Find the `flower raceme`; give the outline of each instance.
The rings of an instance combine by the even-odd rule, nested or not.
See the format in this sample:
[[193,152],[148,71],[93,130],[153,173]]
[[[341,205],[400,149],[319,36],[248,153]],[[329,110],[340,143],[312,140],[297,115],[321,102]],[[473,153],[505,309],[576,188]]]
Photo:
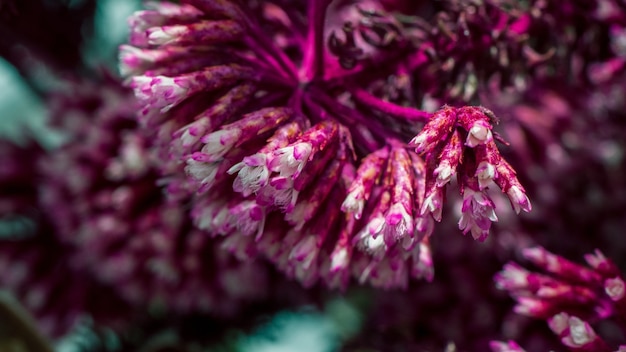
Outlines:
[[[182,164],[197,193],[192,215],[197,226],[215,236],[226,236],[225,247],[242,258],[261,255],[273,261],[284,272],[308,285],[321,280],[334,287],[345,287],[351,277],[381,287],[406,286],[409,277],[432,279],[433,270],[429,237],[442,214],[445,184],[457,174],[464,200],[460,229],[482,240],[487,236],[491,222],[497,219],[486,189],[492,180],[507,194],[516,210],[530,210],[530,204],[510,165],[501,158],[494,141],[490,116],[486,109],[475,107],[455,108],[445,107],[434,114],[409,107],[411,99],[393,103],[386,92],[399,90],[388,83],[390,75],[398,78],[395,82],[407,82],[407,67],[418,66],[423,55],[417,55],[401,24],[376,1],[364,1],[357,6],[343,1],[297,1],[281,3],[189,0],[179,3],[151,2],[130,18],[130,43],[120,48],[120,69],[141,105],[137,120],[153,134],[154,143],[162,160],[162,174],[167,174]],[[403,143],[417,134],[412,143],[417,151]],[[386,70],[374,69],[381,63],[389,64]],[[419,134],[417,128],[421,122],[426,124]]]
[[462,216],[459,222],[459,228],[465,233],[470,232],[475,239],[483,240],[487,237],[492,221],[497,221],[494,204],[485,189],[494,181],[507,195],[517,214],[522,210],[527,212],[531,210],[531,205],[523,187],[518,180],[513,169],[501,156],[495,144],[491,123],[496,119],[492,112],[485,108],[471,106],[456,108],[446,106],[435,113],[419,134],[409,144],[416,147],[416,152],[424,155],[428,170],[425,199],[420,213],[430,213],[437,221],[441,221],[445,185],[456,175],[459,181],[460,190],[463,197]]

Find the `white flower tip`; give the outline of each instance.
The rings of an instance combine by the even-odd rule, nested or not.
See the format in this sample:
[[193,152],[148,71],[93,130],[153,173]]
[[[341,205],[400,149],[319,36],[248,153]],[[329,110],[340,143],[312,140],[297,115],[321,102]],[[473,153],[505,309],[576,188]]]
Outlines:
[[514,307],[514,312],[521,315],[531,316],[535,315],[533,313],[541,308],[542,302],[536,299],[528,297],[517,297],[517,303]]
[[139,56],[141,53],[141,49],[128,45],[121,45],[119,48],[119,72],[122,77],[128,77],[132,75],[140,74],[140,71],[138,69],[140,66]]
[[438,187],[442,187],[450,181],[453,176],[454,176],[455,172],[450,166],[448,163],[442,163],[435,169],[433,173],[437,176],[436,182],[436,186]]
[[150,77],[143,75],[139,75],[141,76],[136,76],[131,78],[130,83],[130,87],[134,89],[136,95],[138,95],[138,93],[144,93],[147,87],[148,89],[150,84],[150,83],[154,78],[155,77]]
[[347,268],[349,260],[348,256],[348,252],[346,248],[342,248],[339,250],[334,252],[331,256],[331,260],[330,271],[333,272],[337,272],[346,268]]
[[182,134],[180,138],[181,143],[184,148],[187,148],[198,142],[200,138],[190,133],[189,129],[186,129]]
[[519,346],[516,342],[512,341],[505,342],[499,341],[492,341],[489,343],[490,349],[494,352],[525,352],[525,350]]
[[172,134],[172,138],[178,138],[181,142],[183,147],[186,148],[190,147],[199,142],[201,138],[205,135],[209,127],[210,123],[207,119],[199,119],[181,128]]
[[464,192],[463,196],[462,215],[459,222],[459,228],[466,234],[471,231],[472,236],[475,240],[484,241],[488,236],[491,223],[497,221],[498,219],[495,213],[493,202],[485,192],[477,192],[467,188]]
[[315,236],[311,235],[305,238],[304,238],[296,244],[289,255],[289,259],[291,259],[301,263],[303,269],[308,269],[314,260],[317,256],[319,249],[317,244],[317,240]]
[[489,234],[489,229],[482,229],[478,227],[472,227],[471,229],[471,233],[474,240],[476,240],[480,242],[484,242],[487,238]]
[[394,238],[400,238],[406,235],[411,235],[414,230],[414,225],[413,218],[407,211],[403,204],[398,202],[399,203],[394,203],[388,211],[385,217],[385,226],[387,230],[395,233]]
[[592,268],[597,269],[604,263],[607,263],[608,260],[600,250],[596,249],[593,254],[587,254],[583,256],[585,260]]
[[550,328],[555,334],[560,335],[568,328],[569,324],[568,322],[570,317],[567,313],[563,312],[560,313],[555,315],[552,318],[548,319],[548,324]]
[[425,134],[421,133],[420,133],[412,139],[409,143],[409,145],[414,147],[416,148],[416,152],[421,152],[425,146],[423,145],[426,139],[426,138]]
[[202,138],[202,140],[205,144],[202,149],[202,152],[212,157],[213,161],[217,161],[227,153],[238,142],[241,135],[241,130],[237,129],[224,129],[209,134]]
[[185,171],[188,175],[204,184],[212,182],[217,174],[218,169],[218,165],[214,163],[206,163],[197,161],[192,159],[188,159]]
[[237,163],[227,170],[227,173],[230,175],[237,173],[241,170],[246,166],[243,161],[238,163]]
[[502,271],[495,276],[495,279],[497,288],[504,290],[519,289],[525,288],[529,285],[527,279],[529,272],[515,263],[509,263],[504,266]]
[[543,262],[546,254],[546,250],[542,247],[531,247],[529,248],[523,248],[522,253],[523,257],[535,263]]
[[479,180],[490,180],[494,178],[495,176],[495,172],[496,170],[494,165],[486,161],[481,161],[478,166],[476,172],[476,176]]
[[588,344],[593,341],[596,337],[595,333],[589,324],[583,321],[579,317],[571,316],[568,321],[570,333],[570,339],[567,340],[574,345],[569,347],[583,346]]
[[166,30],[159,27],[155,27],[148,29],[148,43],[152,45],[162,45],[167,44],[171,42],[177,38],[185,30],[183,26],[178,26],[174,27],[171,27]]
[[525,193],[520,187],[516,186],[512,186],[507,192],[508,197],[516,213],[518,215],[522,209],[526,212],[529,212],[533,209],[529,199]]
[[279,172],[281,176],[286,176],[284,177],[292,176],[296,178],[304,168],[312,152],[312,145],[304,142],[276,150],[273,154],[269,165],[271,170],[275,172]]
[[608,295],[610,299],[616,302],[624,298],[626,292],[624,291],[626,290],[624,281],[619,277],[614,278],[605,280],[604,286],[606,294]]
[[442,217],[442,212],[441,199],[442,195],[440,191],[436,191],[425,199],[420,210],[420,215],[424,215],[428,213],[431,213],[434,219],[438,222],[440,222]]
[[434,228],[434,220],[432,217],[424,216],[420,216],[415,219],[415,224],[416,238],[428,237],[433,234]]
[[478,145],[483,144],[493,139],[492,133],[490,129],[484,123],[480,122],[476,122],[470,129],[467,137],[466,144],[467,146],[472,148]]
[[[370,233],[373,231],[364,231],[361,236],[364,247],[368,252],[373,253],[385,249],[384,236],[379,235],[375,236]],[[381,220],[380,227],[382,227],[383,223]],[[375,223],[374,226],[378,227]]]
[[354,218],[358,220],[361,218],[362,212],[364,208],[364,201],[358,190],[349,193],[344,201],[341,206],[341,210],[345,213],[349,213],[353,214]]

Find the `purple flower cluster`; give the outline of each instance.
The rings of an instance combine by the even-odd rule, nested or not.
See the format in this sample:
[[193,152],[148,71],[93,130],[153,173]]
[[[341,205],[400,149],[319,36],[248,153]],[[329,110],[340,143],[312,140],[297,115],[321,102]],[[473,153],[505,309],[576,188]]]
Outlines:
[[[464,200],[459,228],[483,241],[488,234],[491,221],[496,221],[493,202],[484,191],[492,180],[507,194],[516,210],[530,211],[530,203],[511,166],[500,155],[492,133],[495,115],[483,107],[444,108],[433,114],[388,101],[375,90],[386,89],[384,79],[391,74],[401,75],[421,57],[410,53],[414,34],[374,1],[355,6],[345,2],[309,1],[305,13],[300,6],[191,1],[179,5],[167,2],[150,3],[148,10],[137,12],[128,20],[131,28],[130,45],[121,46],[121,68],[142,107],[138,117],[141,124],[152,128],[170,163],[186,163],[186,171],[204,200],[193,212],[198,227],[230,238],[226,240],[238,247],[252,246],[287,274],[310,286],[321,278],[330,287],[346,287],[350,277],[382,287],[406,287],[409,277],[433,279],[430,239],[435,221],[441,221],[445,184],[457,173]],[[372,72],[384,60],[391,60],[393,72]],[[415,153],[402,142],[414,135]],[[428,122],[418,135],[419,122]]]
[[[91,82],[69,82],[68,91],[49,95],[49,125],[64,134],[65,141],[61,147],[47,151],[31,141],[25,148],[3,140],[0,156],[4,168],[0,180],[3,196],[2,201],[0,250],[1,286],[20,298],[25,307],[35,315],[41,330],[50,336],[60,336],[89,316],[100,324],[119,329],[128,328],[128,319],[140,316],[143,309],[162,309],[173,314],[209,314],[222,319],[233,319],[250,305],[267,298],[271,290],[287,290],[273,293],[271,299],[284,298],[287,305],[294,288],[287,286],[261,261],[240,262],[219,239],[214,239],[192,224],[193,195],[184,188],[165,190],[163,177],[154,168],[158,160],[149,140],[133,119],[135,103],[133,96],[116,82],[104,79],[97,85]],[[166,182],[171,186],[175,184],[176,175],[169,174]]]
[[[55,336],[66,332],[86,315],[93,318],[96,329],[111,325],[122,337],[125,330],[150,334],[155,312],[172,314],[173,331],[182,335],[182,326],[200,316],[226,326],[247,327],[251,318],[292,304],[315,301],[314,295],[367,295],[362,330],[344,342],[347,348],[373,347],[383,350],[524,350],[619,351],[626,349],[625,247],[626,171],[624,144],[626,137],[626,5],[620,0],[552,2],[541,0],[410,1],[406,0],[151,0],[128,18],[129,40],[118,49],[119,79],[94,72],[78,57],[96,2],[87,0],[81,6],[44,4],[50,16],[42,16],[34,7],[11,0],[0,6],[0,52],[47,102],[48,126],[65,136],[62,146],[46,151],[33,141],[20,145],[0,140],[0,287],[13,292],[38,319],[44,332]],[[57,53],[49,48],[46,37],[72,32]],[[35,71],[42,68],[58,79],[53,93]],[[31,24],[42,22],[55,30],[48,33]],[[584,256],[588,266],[564,259]]]
[[[0,142],[0,161],[2,168],[0,175],[0,188],[2,195],[0,203],[0,266],[2,274],[0,278],[0,287],[14,294],[28,310],[36,315],[39,328],[48,335],[55,336],[63,334],[87,314],[91,314],[95,319],[111,326],[120,327],[129,316],[127,303],[117,297],[113,289],[102,284],[80,269],[73,257],[73,248],[60,242],[55,228],[40,207],[38,184],[40,180],[39,174],[35,171],[38,160],[45,155],[45,151],[36,141],[28,139],[23,147],[5,139]],[[93,296],[101,294],[109,297],[107,301],[94,300]]]
[[117,295],[115,289],[101,283],[80,267],[80,263],[75,260],[73,247],[60,243],[54,236],[54,227],[39,223],[35,233],[26,238],[3,240],[0,252],[0,267],[4,271],[0,281],[1,286],[20,300],[21,304],[36,317],[37,327],[48,336],[57,337],[63,335],[82,320],[90,316],[101,324],[117,329],[127,328],[127,321],[133,317],[131,306]]
[[[154,302],[179,311],[206,311],[230,313],[236,309],[238,299],[250,299],[264,296],[267,275],[262,264],[253,262],[241,264],[227,252],[219,250],[219,244],[192,226],[189,210],[192,206],[192,197],[181,192],[169,198],[159,184],[160,176],[156,173],[149,140],[137,127],[132,117],[134,103],[128,92],[113,84],[98,87],[82,84],[75,88],[74,94],[57,98],[59,114],[51,117],[51,121],[70,125],[64,131],[74,129],[71,139],[65,146],[40,162],[41,172],[45,177],[41,189],[42,205],[60,232],[64,241],[90,250],[77,253],[77,260],[92,269],[95,275],[104,282],[117,288],[124,298],[135,304]],[[85,103],[91,104],[90,110],[85,110]]]

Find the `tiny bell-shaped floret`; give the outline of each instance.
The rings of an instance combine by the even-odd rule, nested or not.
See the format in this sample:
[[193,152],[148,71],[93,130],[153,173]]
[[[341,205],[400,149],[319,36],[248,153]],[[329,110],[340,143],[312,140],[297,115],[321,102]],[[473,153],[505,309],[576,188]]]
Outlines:
[[497,221],[498,219],[495,213],[495,205],[486,192],[475,190],[465,187],[463,196],[462,215],[459,224],[459,229],[463,231],[464,234],[470,232],[473,238],[480,241],[484,241],[488,235],[491,223]]
[[273,152],[278,149],[285,147],[296,140],[301,134],[300,129],[298,124],[294,122],[279,127],[274,134],[268,141],[269,142],[255,154],[246,157],[240,162],[236,164],[228,170],[229,174],[237,174],[236,178],[233,184],[233,189],[237,192],[241,193],[246,197],[259,191],[260,189],[268,184],[270,175],[269,164],[273,157]]
[[325,146],[337,138],[339,126],[336,122],[330,120],[326,120],[315,125],[303,133],[301,137],[295,142],[287,146],[274,151],[269,167],[271,171],[278,172],[281,176],[295,178],[299,176],[305,166],[314,155],[325,148]]

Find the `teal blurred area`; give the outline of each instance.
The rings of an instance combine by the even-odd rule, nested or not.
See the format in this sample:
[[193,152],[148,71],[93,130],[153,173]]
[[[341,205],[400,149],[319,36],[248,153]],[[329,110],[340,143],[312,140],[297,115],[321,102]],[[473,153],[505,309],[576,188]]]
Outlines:
[[[15,68],[4,60],[0,59],[0,86],[8,88],[4,90],[4,94],[0,94],[0,138],[8,138],[12,140],[17,141],[24,138],[25,131],[30,131],[45,140],[51,137],[46,133],[45,124],[45,108],[43,103],[40,98],[36,95],[24,81]],[[55,142],[50,139],[50,143]]]
[[94,20],[94,32],[92,38],[86,41],[83,51],[84,60],[89,66],[96,67],[103,64],[113,70],[116,71],[117,53],[117,47],[126,40],[128,33],[128,27],[126,24],[126,20],[129,15],[141,8],[141,2],[138,0],[97,0],[96,14]]
[[342,343],[354,336],[360,330],[363,318],[362,313],[355,301],[358,296],[348,295],[348,296],[329,299],[323,309],[319,310],[312,307],[304,308],[297,311],[285,311],[277,313],[269,322],[261,326],[251,334],[239,336],[236,342],[234,350],[241,352],[323,352],[338,351]]
[[[32,87],[41,88],[45,94],[63,89],[63,77],[47,68],[45,64],[34,59],[28,60],[25,64],[28,68],[27,76],[23,77],[18,70],[5,60],[0,57],[0,85],[3,89],[3,94],[0,94],[0,138],[7,138],[18,141],[28,134],[33,134],[46,147],[53,147],[59,143],[61,137],[45,128],[46,113],[42,97]],[[81,49],[83,60],[89,68],[97,70],[106,69],[116,75],[117,47],[126,40],[128,33],[126,22],[127,17],[135,11],[141,8],[141,2],[137,0],[97,0],[93,31],[85,29],[83,35],[85,40]],[[73,0],[68,5],[78,5],[79,0]]]

